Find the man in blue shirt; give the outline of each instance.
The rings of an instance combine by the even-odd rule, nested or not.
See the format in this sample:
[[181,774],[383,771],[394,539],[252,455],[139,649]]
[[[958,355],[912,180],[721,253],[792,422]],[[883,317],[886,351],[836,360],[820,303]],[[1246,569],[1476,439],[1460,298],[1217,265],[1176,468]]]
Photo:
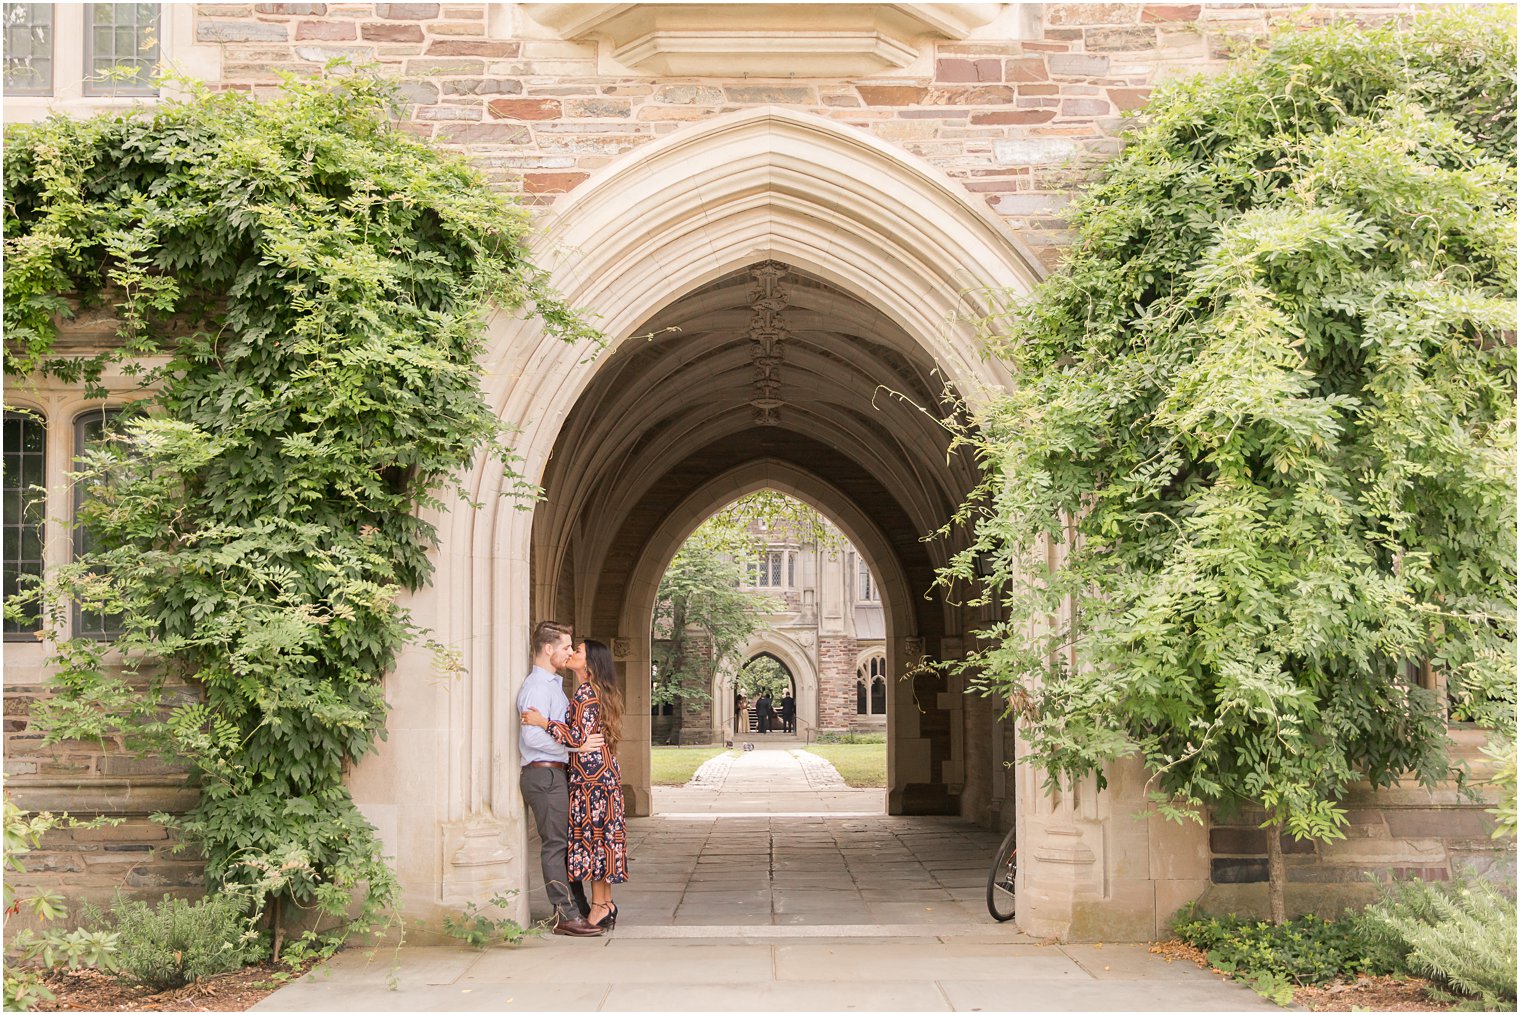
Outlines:
[[[523,796],[534,818],[541,842],[541,866],[547,895],[556,912],[555,934],[570,936],[600,936],[604,930],[588,922],[580,913],[568,885],[566,859],[569,819],[569,807],[567,773],[568,748],[553,739],[546,731],[536,726],[520,725],[521,787]],[[533,668],[520,689],[516,702],[519,714],[532,707],[552,721],[566,722],[570,707],[558,672],[572,655],[572,640],[569,626],[550,621],[538,622],[532,634]],[[587,749],[600,747],[598,734],[587,740]]]

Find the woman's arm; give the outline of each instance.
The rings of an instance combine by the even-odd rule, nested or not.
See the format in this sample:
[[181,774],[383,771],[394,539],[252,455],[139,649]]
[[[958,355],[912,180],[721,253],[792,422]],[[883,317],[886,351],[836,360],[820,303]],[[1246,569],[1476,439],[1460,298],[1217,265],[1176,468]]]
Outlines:
[[565,722],[547,721],[546,730],[555,740],[574,751],[583,747],[585,739],[584,723],[582,721],[582,715],[585,709],[585,702],[577,695],[571,699],[569,716]]

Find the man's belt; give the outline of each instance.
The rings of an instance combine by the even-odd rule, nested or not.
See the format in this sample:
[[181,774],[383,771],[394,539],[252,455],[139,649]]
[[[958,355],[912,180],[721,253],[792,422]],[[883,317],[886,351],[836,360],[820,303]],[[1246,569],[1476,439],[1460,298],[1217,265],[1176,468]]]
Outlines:
[[566,762],[539,760],[528,762],[525,767],[542,767],[563,769],[566,768]]

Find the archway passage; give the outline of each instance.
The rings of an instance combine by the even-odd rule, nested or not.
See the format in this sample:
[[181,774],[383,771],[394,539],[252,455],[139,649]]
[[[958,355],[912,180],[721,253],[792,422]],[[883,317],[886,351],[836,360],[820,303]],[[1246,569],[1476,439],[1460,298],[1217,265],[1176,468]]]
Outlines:
[[491,846],[496,830],[523,812],[514,768],[516,723],[497,675],[520,670],[532,620],[549,616],[573,621],[579,633],[611,640],[628,686],[623,777],[631,814],[648,814],[650,614],[662,569],[699,521],[746,492],[770,487],[802,500],[833,519],[865,559],[882,592],[886,662],[889,814],[949,815],[1006,828],[1014,809],[1013,744],[994,702],[967,696],[954,680],[921,663],[954,658],[987,617],[931,594],[934,572],[955,548],[931,539],[973,485],[975,463],[946,455],[947,391],[972,402],[1009,377],[982,352],[975,323],[999,303],[987,294],[1027,292],[1041,274],[1004,225],[953,181],[901,150],[826,118],[770,107],[742,110],[674,133],[613,161],[553,207],[540,258],[569,304],[593,311],[609,341],[603,350],[566,346],[529,321],[495,318],[486,373],[501,416],[521,423],[522,473],[542,486],[545,496],[530,514],[496,499],[501,479],[482,464],[466,486],[485,509],[451,513],[442,556],[462,563],[437,585],[440,634],[464,647],[465,682],[449,702],[443,898],[471,898],[492,878],[527,885],[527,834],[503,851]]
[[[539,590],[554,597],[543,612],[573,619],[578,629],[596,635],[614,631],[628,686],[629,717],[648,717],[645,683],[626,675],[647,673],[654,589],[680,542],[710,514],[750,488],[770,486],[811,504],[838,523],[880,584],[888,672],[905,675],[890,686],[888,811],[901,814],[959,814],[966,777],[963,702],[941,673],[920,662],[953,654],[974,618],[932,594],[935,570],[953,549],[942,540],[924,538],[947,520],[975,481],[972,463],[946,453],[945,417],[955,411],[955,393],[920,345],[860,295],[784,262],[768,258],[722,276],[672,301],[636,328],[644,338],[625,342],[605,360],[562,427],[544,479],[546,498],[535,519]],[[820,641],[845,632],[848,588],[820,588],[816,609]],[[852,687],[819,704],[819,725],[846,728],[857,709]],[[647,775],[624,763],[633,813],[649,813]],[[835,638],[829,647],[852,669],[859,651],[852,639]],[[629,744],[650,738],[647,730],[629,730]]]
[[[798,696],[798,677],[791,667],[772,650],[763,649],[748,653],[737,674],[731,679],[718,678],[721,696],[716,696],[718,701],[732,701],[735,711],[731,725],[735,734],[766,733],[793,733],[793,722],[788,720],[780,704],[784,696],[795,702]],[[746,673],[757,671],[775,675],[765,686],[744,687]],[[771,714],[762,714],[762,697],[771,709]]]

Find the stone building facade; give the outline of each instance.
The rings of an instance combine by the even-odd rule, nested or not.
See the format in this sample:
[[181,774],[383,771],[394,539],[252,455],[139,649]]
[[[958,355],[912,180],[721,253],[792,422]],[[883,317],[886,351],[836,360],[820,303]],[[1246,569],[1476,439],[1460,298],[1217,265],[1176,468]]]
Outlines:
[[[334,58],[372,64],[401,83],[401,128],[470,159],[495,186],[532,206],[542,227],[535,252],[570,304],[591,309],[610,341],[601,351],[565,347],[533,322],[499,314],[490,322],[486,394],[504,417],[526,423],[519,451],[525,475],[546,493],[530,513],[504,505],[487,470],[463,478],[468,495],[440,513],[437,583],[409,600],[415,618],[461,652],[468,675],[440,689],[424,651],[405,653],[385,686],[397,720],[380,752],[351,773],[355,797],[394,855],[408,915],[428,920],[526,883],[529,857],[510,701],[526,668],[530,621],[552,615],[611,638],[625,674],[650,672],[653,593],[664,565],[699,521],[736,497],[765,487],[790,493],[833,518],[879,583],[880,638],[861,638],[859,618],[818,608],[817,666],[849,670],[869,641],[885,654],[889,812],[950,814],[1019,831],[1020,926],[1039,936],[1149,939],[1181,903],[1210,894],[1259,895],[1258,842],[1241,826],[1183,827],[1141,818],[1146,785],[1138,765],[1116,764],[1103,794],[1087,782],[1046,790],[998,706],[920,662],[957,658],[988,616],[930,591],[957,538],[929,539],[975,483],[975,464],[945,452],[946,389],[971,402],[1013,379],[982,352],[975,321],[1030,291],[1070,242],[1062,211],[1162,79],[1222,68],[1233,47],[1252,44],[1284,18],[1391,17],[1397,7],[1163,4],[327,4],[5,5],[6,123],[119,110],[160,100],[145,76],[105,86],[97,69],[127,60],[164,63],[215,88],[270,92],[282,73],[313,74]],[[117,828],[54,838],[34,857],[33,874],[101,888],[116,876],[146,890],[191,880],[146,815],[185,804],[176,773],[142,769],[95,744],[42,749],[27,716],[46,674],[45,646],[15,630],[5,644],[7,784],[24,807],[110,812],[128,820]],[[1323,883],[1411,868],[1438,876],[1471,856],[1512,863],[1482,844],[1482,811],[1449,793],[1403,790],[1369,799],[1359,840],[1295,860],[1297,889],[1323,898]],[[20,547],[8,573],[69,559],[67,467],[104,404],[67,385],[11,381],[5,403],[34,412],[35,435],[8,414],[6,455],[28,448],[49,492],[41,504],[7,513]],[[623,766],[632,813],[648,812],[650,724],[630,721]],[[590,505],[575,496],[574,476],[603,475],[616,495]],[[109,338],[110,327],[78,320],[67,335],[81,349]],[[629,717],[649,714],[648,685],[628,682]],[[850,710],[820,696],[817,724],[847,723]],[[131,380],[106,378],[124,397]],[[1479,732],[1458,731],[1465,752]]]
[[[688,744],[720,742],[759,729],[753,701],[745,700],[735,725],[737,671],[759,657],[771,657],[786,671],[797,708],[795,734],[803,740],[814,740],[819,733],[886,732],[889,700],[885,626],[879,583],[862,554],[826,521],[827,541],[766,541],[764,531],[752,531],[762,546],[742,589],[766,597],[776,608],[759,616],[760,626],[730,662],[715,672],[707,699],[688,708],[672,703],[652,708],[652,743]],[[664,632],[653,633],[657,644]]]

